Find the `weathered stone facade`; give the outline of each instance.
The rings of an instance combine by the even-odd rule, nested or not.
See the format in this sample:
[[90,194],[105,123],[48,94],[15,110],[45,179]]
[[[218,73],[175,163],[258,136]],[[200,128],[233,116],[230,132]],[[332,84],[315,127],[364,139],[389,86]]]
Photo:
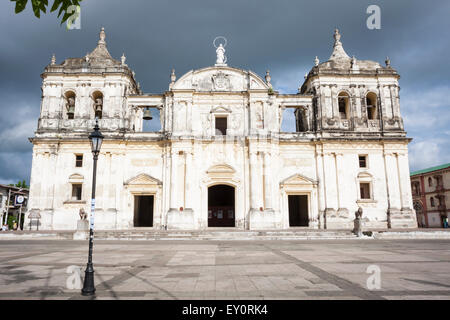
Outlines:
[[[102,30],[97,48],[84,58],[67,60],[57,65],[54,58],[43,74],[43,97],[38,128],[34,137],[30,139],[34,145],[29,208],[41,211],[43,229],[76,229],[80,207],[89,212],[92,172],[92,158],[88,137],[98,115],[100,128],[105,137],[98,163],[95,225],[97,229],[127,229],[139,226],[136,216],[142,214],[140,207],[151,213],[152,228],[185,229],[206,229],[226,218],[234,227],[242,229],[281,229],[295,226],[353,229],[354,212],[361,206],[364,211],[365,226],[375,228],[417,227],[417,221],[412,206],[408,159],[408,142],[400,113],[398,75],[390,66],[348,57],[340,41],[340,34],[336,30],[333,54],[328,61],[320,64],[318,58],[297,94],[281,94],[272,87],[269,71],[264,80],[253,72],[229,67],[223,57],[224,48],[218,49],[218,59],[215,66],[188,72],[177,80],[173,71],[168,91],[155,95],[143,94],[125,60],[115,61],[106,50],[105,34]],[[146,107],[160,114],[161,130],[157,132],[143,132],[143,114]],[[295,108],[297,132],[289,133],[280,131],[285,108]],[[208,201],[213,186],[226,186],[233,188],[234,198],[222,206],[219,192],[227,192],[224,187]],[[213,200],[219,204],[214,208],[210,207]]]

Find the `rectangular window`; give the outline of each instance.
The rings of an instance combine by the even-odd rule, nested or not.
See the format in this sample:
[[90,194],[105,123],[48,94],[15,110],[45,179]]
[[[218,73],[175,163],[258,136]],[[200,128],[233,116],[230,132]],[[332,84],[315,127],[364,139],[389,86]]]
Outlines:
[[82,184],[72,184],[72,200],[82,200]]
[[215,134],[218,135],[226,135],[227,125],[227,118],[225,117],[216,117],[215,120],[215,127],[216,131]]
[[76,155],[76,167],[82,167],[83,165],[83,155]]
[[371,199],[370,188],[370,183],[360,183],[360,193],[361,199]]
[[360,155],[359,158],[359,167],[362,168],[367,168],[367,156],[363,155]]

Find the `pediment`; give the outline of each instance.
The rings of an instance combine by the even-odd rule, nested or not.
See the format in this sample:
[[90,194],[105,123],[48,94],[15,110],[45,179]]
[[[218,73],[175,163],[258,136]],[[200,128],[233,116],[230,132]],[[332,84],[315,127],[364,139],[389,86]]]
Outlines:
[[366,172],[362,172],[360,173],[359,173],[357,177],[360,179],[365,178],[372,178],[372,175],[370,173]]
[[83,180],[84,178],[84,176],[80,174],[73,174],[69,176],[69,180],[73,181],[74,180]]
[[229,67],[209,67],[201,69],[190,71],[176,81],[172,88],[174,90],[193,90],[201,92],[239,92],[246,91],[250,89],[255,89],[268,90],[269,88],[263,80],[256,74],[250,71]]
[[222,106],[217,106],[213,108],[212,107],[211,113],[231,113],[231,112],[230,108]]
[[234,174],[235,172],[235,171],[231,166],[224,164],[220,164],[222,165],[217,165],[210,167],[207,171],[208,174]]
[[285,179],[280,182],[280,185],[316,185],[319,183],[315,180],[300,174],[295,174]]
[[162,185],[162,182],[159,180],[147,174],[142,173],[133,178],[130,179],[125,182],[124,185]]

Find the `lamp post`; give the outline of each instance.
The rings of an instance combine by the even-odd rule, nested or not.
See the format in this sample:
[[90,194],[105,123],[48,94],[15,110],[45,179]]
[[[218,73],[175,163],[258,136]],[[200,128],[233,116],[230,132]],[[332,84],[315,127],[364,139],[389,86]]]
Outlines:
[[90,219],[89,242],[89,247],[88,260],[87,267],[85,271],[85,275],[84,284],[80,294],[87,296],[94,295],[96,290],[94,284],[94,272],[92,260],[93,242],[94,217],[95,211],[95,199],[96,179],[97,163],[98,157],[102,143],[104,137],[99,130],[98,123],[98,118],[96,118],[96,123],[93,132],[89,136],[90,141],[93,155],[93,172],[92,189],[91,210]]

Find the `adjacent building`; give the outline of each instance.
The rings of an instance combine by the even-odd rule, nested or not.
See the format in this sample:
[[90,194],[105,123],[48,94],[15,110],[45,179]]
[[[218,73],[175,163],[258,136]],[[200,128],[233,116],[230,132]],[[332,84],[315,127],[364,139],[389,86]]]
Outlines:
[[29,190],[26,188],[22,188],[8,185],[0,184],[0,213],[1,221],[2,225],[7,223],[6,216],[11,217],[16,221],[19,226],[19,220],[21,226],[23,225],[27,208],[29,194]]
[[418,226],[425,228],[440,228],[444,226],[444,219],[449,217],[450,197],[450,163],[417,171],[411,173],[411,184],[414,208],[417,215]]
[[[102,28],[97,47],[83,58],[68,58],[58,65],[54,56],[42,75],[42,105],[37,130],[30,140],[33,144],[30,203],[28,207],[41,215],[41,229],[75,229],[81,208],[89,213],[92,178],[92,157],[88,138],[97,118],[101,131],[105,136],[98,162],[95,225],[97,229],[130,229],[140,227],[159,229],[204,229],[211,228],[268,229],[305,228],[352,229],[355,211],[361,206],[366,228],[417,228],[416,214],[413,209],[408,162],[408,144],[411,139],[406,136],[400,111],[399,76],[387,58],[385,65],[348,56],[343,47],[339,31],[335,30],[332,56],[321,64],[317,56],[311,70],[299,86],[298,92],[283,95],[273,87],[270,71],[263,78],[254,72],[228,66],[225,54],[226,42],[216,46],[216,63],[212,66],[190,71],[178,78],[172,69],[167,91],[153,94],[143,93],[123,55],[120,60],[113,59],[106,48],[105,32]],[[296,128],[294,132],[283,132],[280,127],[287,109],[294,110]],[[143,121],[160,121],[161,130],[145,133]]]

